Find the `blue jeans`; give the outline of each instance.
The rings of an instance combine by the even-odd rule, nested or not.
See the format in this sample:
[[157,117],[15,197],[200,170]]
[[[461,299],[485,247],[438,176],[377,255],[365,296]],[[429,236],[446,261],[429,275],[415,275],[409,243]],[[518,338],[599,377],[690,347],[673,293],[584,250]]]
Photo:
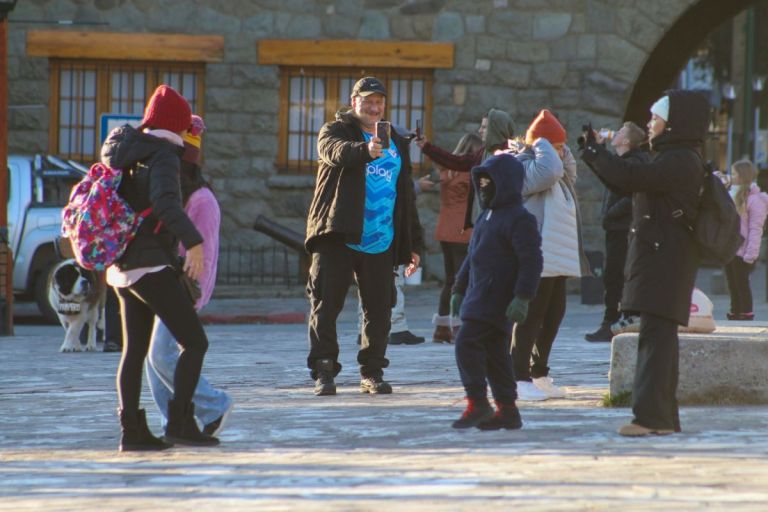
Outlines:
[[[180,351],[177,343],[166,326],[156,317],[152,335],[152,339],[146,363],[146,371],[151,392],[161,414],[163,429],[167,422],[167,413],[168,401],[173,398],[174,392],[173,384],[174,374]],[[195,407],[195,416],[204,426],[221,417],[232,405],[232,399],[228,394],[213,387],[205,378],[201,376],[194,393],[193,400]]]

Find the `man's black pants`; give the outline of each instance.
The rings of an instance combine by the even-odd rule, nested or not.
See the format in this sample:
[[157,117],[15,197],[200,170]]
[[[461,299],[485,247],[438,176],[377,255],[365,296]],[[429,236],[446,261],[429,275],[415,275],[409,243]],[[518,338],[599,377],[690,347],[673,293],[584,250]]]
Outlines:
[[678,326],[675,321],[646,313],[641,313],[638,346],[637,363],[632,396],[632,407],[634,415],[634,422],[649,428],[680,431],[680,425],[678,407],[676,396],[679,372],[679,351]]
[[617,322],[621,317],[619,308],[624,285],[624,268],[627,255],[628,245],[628,231],[622,230],[616,231],[605,231],[605,237],[606,257],[603,277],[604,285],[604,301],[605,307],[603,323],[609,325]]
[[508,333],[488,323],[469,319],[463,321],[455,340],[455,355],[462,383],[468,398],[475,400],[487,398],[487,389],[486,380],[490,384],[493,396],[496,401],[503,404],[513,404],[517,398],[516,385],[509,345],[510,338]]
[[393,267],[394,263],[391,249],[379,254],[369,254],[349,249],[340,236],[330,235],[316,239],[307,288],[310,304],[310,313],[308,325],[310,348],[307,364],[314,380],[317,376],[314,366],[318,360],[332,359],[335,363],[337,374],[342,367],[338,362],[339,349],[336,326],[336,320],[343,308],[348,290],[354,277],[358,285],[360,301],[363,311],[363,321],[360,348],[357,359],[360,366],[360,372],[363,377],[381,377],[389,362],[385,356],[390,328],[391,311],[395,300]]

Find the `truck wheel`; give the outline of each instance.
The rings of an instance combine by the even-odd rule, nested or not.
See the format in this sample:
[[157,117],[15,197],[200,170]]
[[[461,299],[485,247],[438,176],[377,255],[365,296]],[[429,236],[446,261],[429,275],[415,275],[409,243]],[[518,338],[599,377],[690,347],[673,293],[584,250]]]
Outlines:
[[51,324],[59,324],[58,315],[51,305],[48,296],[48,282],[50,274],[57,263],[54,261],[44,266],[42,270],[37,275],[34,287],[34,297],[40,312],[45,322]]

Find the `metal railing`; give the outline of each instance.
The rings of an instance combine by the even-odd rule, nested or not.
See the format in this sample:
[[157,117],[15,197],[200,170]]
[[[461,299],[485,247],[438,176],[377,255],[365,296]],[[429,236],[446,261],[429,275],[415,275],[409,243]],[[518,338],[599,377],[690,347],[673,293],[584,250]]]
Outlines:
[[289,287],[306,284],[309,265],[309,256],[304,250],[303,242],[305,238],[301,234],[274,222],[261,214],[255,222],[254,229],[257,233],[247,243],[237,244],[224,244],[220,245],[217,278],[217,285],[272,285]]

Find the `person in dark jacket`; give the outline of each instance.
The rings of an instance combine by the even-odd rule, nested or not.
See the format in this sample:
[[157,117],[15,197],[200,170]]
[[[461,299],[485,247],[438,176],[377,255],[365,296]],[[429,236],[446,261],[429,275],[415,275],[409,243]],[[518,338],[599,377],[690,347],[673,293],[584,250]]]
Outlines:
[[[521,163],[509,153],[487,158],[483,164],[472,169],[472,180],[477,193],[482,211],[476,222],[467,255],[457,276],[452,299],[452,310],[460,312],[462,323],[455,341],[456,361],[469,404],[459,420],[453,423],[453,428],[468,428],[474,426],[484,430],[517,429],[523,425],[515,402],[517,398],[516,385],[509,343],[513,322],[523,322],[526,316],[529,302],[535,296],[543,265],[541,243],[536,218],[523,207],[522,192],[525,172]],[[486,380],[490,385],[497,407],[496,414],[488,401]]]
[[693,219],[698,215],[699,193],[704,177],[701,149],[709,122],[709,107],[707,98],[693,91],[671,90],[651,107],[652,116],[648,125],[651,148],[656,154],[652,162],[644,164],[631,162],[611,154],[596,141],[593,130],[588,131],[582,158],[603,180],[620,190],[633,194],[633,212],[621,310],[640,315],[637,365],[632,396],[633,421],[619,429],[619,434],[625,436],[642,436],[650,434],[668,434],[681,431],[676,393],[679,367],[678,325],[688,325],[692,292],[699,261],[698,250],[694,236],[685,219]]
[[334,378],[340,370],[336,320],[343,307],[348,289],[354,276],[358,286],[364,316],[360,348],[357,359],[360,366],[361,392],[387,394],[392,392],[391,384],[383,380],[383,370],[390,363],[385,356],[392,308],[395,302],[394,271],[398,265],[407,264],[406,275],[412,274],[418,266],[422,242],[421,227],[417,222],[411,169],[407,142],[392,129],[390,147],[384,148],[375,133],[375,123],[383,119],[387,92],[384,84],[374,77],[364,77],[354,85],[351,95],[352,110],[337,114],[335,121],[327,123],[321,128],[318,138],[319,166],[314,195],[309,208],[305,246],[312,258],[307,289],[310,302],[308,329],[310,348],[307,364],[315,383],[315,395],[332,395],[336,393]]
[[[184,150],[183,137],[191,123],[191,110],[186,100],[170,86],[160,85],[149,100],[140,129],[125,125],[111,132],[101,150],[102,162],[109,167],[124,170],[118,192],[137,213],[151,208],[151,213],[141,224],[134,239],[129,243],[124,253],[106,272],[107,282],[118,291],[125,345],[119,367],[117,381],[120,404],[119,416],[122,428],[120,451],[159,450],[167,448],[173,443],[201,446],[218,445],[218,439],[201,433],[195,420],[192,399],[200,374],[208,341],[189,294],[180,281],[177,258],[179,240],[187,251],[182,271],[196,281],[202,274],[204,262],[203,249],[204,240],[183,209],[180,190],[180,158]],[[168,419],[164,441],[154,437],[148,429],[144,410],[139,408],[143,366],[150,343],[155,316],[159,317],[182,347],[174,375],[174,393],[168,404]]]
[[[603,277],[604,287],[604,315],[600,326],[596,331],[585,335],[586,340],[592,342],[610,342],[613,336],[611,325],[622,317],[619,307],[624,283],[624,266],[627,254],[629,230],[632,216],[632,195],[616,189],[605,183],[606,187],[602,215],[602,226],[605,232],[605,260]],[[621,129],[617,131],[610,143],[617,155],[630,162],[645,163],[650,162],[650,154],[641,148],[647,137],[645,131],[633,122],[625,122]],[[629,315],[624,313],[625,321],[630,321]],[[598,133],[597,143],[603,142]]]

